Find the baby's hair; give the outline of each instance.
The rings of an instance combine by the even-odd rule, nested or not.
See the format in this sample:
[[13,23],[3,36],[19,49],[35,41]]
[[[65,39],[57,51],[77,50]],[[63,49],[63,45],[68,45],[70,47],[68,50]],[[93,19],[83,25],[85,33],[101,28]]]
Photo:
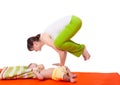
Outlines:
[[40,35],[42,34],[38,34],[35,36],[31,36],[33,37],[28,38],[27,43],[27,47],[29,51],[33,51],[31,49],[33,46],[33,42],[35,41],[39,41],[40,39]]
[[28,69],[32,64],[34,63],[30,63],[28,66]]

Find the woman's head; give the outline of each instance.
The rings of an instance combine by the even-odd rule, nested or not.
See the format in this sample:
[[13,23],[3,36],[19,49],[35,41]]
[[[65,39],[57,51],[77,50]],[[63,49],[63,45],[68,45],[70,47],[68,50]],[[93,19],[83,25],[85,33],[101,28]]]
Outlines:
[[29,39],[28,37],[27,43],[27,47],[29,51],[33,51],[33,50],[37,51],[40,50],[40,46],[41,47],[39,43],[40,43],[40,34],[38,34],[38,35],[30,37]]

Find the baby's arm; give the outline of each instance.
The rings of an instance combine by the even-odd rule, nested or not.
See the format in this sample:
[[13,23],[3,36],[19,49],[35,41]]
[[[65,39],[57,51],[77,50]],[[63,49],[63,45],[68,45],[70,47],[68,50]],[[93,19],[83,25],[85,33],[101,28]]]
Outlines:
[[33,71],[34,73],[38,79],[43,80],[44,80],[44,78],[38,71],[34,70]]

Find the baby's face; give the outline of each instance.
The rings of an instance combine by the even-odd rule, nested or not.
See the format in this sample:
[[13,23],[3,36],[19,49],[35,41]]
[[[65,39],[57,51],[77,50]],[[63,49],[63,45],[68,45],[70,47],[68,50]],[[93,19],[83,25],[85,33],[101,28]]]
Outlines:
[[30,69],[38,67],[37,66],[37,64],[33,63],[31,63],[29,67]]
[[39,64],[39,65],[35,63],[31,63],[28,68],[32,69],[35,68],[40,71],[44,69],[44,65],[43,64]]
[[44,69],[44,65],[43,64],[39,64],[38,67],[39,70],[43,70]]

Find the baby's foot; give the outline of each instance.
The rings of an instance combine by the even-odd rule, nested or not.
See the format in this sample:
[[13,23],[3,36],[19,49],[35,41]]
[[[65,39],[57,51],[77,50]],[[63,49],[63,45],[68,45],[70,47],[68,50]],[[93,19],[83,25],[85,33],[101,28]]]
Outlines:
[[90,57],[90,55],[87,50],[85,46],[82,56],[83,54],[83,57],[85,61],[89,59]]
[[76,78],[78,76],[76,74],[72,74],[72,78]]
[[76,81],[76,80],[71,78],[70,81],[70,82],[75,83]]

